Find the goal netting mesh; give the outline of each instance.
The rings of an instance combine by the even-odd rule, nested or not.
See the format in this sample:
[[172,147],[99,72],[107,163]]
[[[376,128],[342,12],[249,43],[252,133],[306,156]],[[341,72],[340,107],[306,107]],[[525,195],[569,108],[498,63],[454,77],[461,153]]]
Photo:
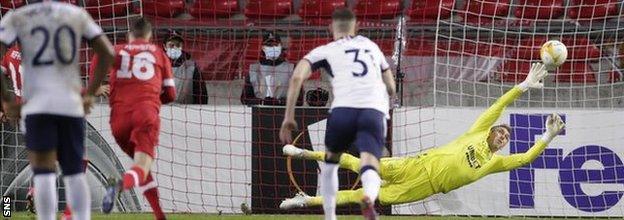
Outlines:
[[621,201],[624,186],[622,157],[624,150],[620,147],[624,137],[619,132],[622,122],[622,74],[623,14],[621,1],[551,1],[468,0],[464,1],[440,1],[436,23],[408,25],[408,30],[424,30],[413,34],[408,33],[408,39],[417,41],[406,50],[423,44],[428,54],[415,56],[404,54],[404,60],[419,59],[429,61],[422,65],[403,65],[407,78],[422,76],[428,79],[425,83],[411,83],[406,79],[405,87],[428,87],[426,95],[418,98],[425,99],[427,104],[414,106],[407,103],[394,114],[394,137],[393,144],[395,156],[412,155],[427,149],[447,143],[461,135],[485,109],[514,85],[524,80],[532,62],[540,62],[539,49],[547,40],[559,40],[568,46],[568,61],[558,68],[551,70],[544,82],[545,88],[531,90],[515,101],[499,119],[499,123],[507,123],[513,128],[509,146],[502,150],[501,154],[521,153],[526,151],[544,131],[545,116],[551,113],[559,113],[568,124],[565,129],[532,164],[519,169],[489,176],[469,185],[445,194],[439,194],[420,202],[397,206],[392,210],[402,214],[480,215],[519,216],[601,216],[618,218],[624,211]]
[[[529,216],[601,216],[618,218],[624,214],[624,164],[623,108],[624,84],[624,11],[622,2],[615,0],[256,0],[105,0],[98,1],[78,0],[71,3],[84,6],[103,27],[114,43],[123,43],[132,18],[143,15],[151,19],[155,27],[155,42],[164,44],[174,32],[184,39],[183,51],[190,55],[192,62],[178,63],[175,78],[189,99],[162,107],[160,142],[152,171],[158,183],[163,208],[168,212],[225,213],[322,213],[321,207],[283,211],[278,208],[280,201],[302,191],[310,195],[318,195],[318,163],[314,161],[290,160],[282,155],[278,135],[283,115],[283,97],[293,66],[313,48],[331,41],[328,27],[333,9],[337,7],[352,7],[358,16],[359,33],[375,41],[381,48],[399,79],[400,107],[393,110],[386,155],[397,156],[413,155],[449,142],[463,133],[482,112],[506,91],[526,78],[531,62],[539,62],[539,49],[546,40],[558,39],[568,46],[568,62],[551,71],[544,88],[529,91],[511,105],[498,121],[513,126],[510,143],[500,154],[524,153],[544,130],[544,115],[559,113],[566,120],[567,128],[535,162],[517,170],[488,176],[472,184],[446,194],[439,194],[415,203],[377,207],[382,214],[421,215]],[[119,178],[132,162],[119,148],[112,137],[108,121],[110,110],[104,97],[88,118],[89,126],[87,153],[94,210],[99,208],[106,178]],[[331,97],[325,106],[317,100],[323,96],[317,89],[331,90],[327,77],[317,71],[305,85],[296,117],[301,135],[295,145],[312,150],[323,150],[327,111]],[[30,176],[21,133],[8,124],[2,123],[2,194],[13,196],[17,206],[22,210]],[[139,190],[122,195],[117,211],[150,211]],[[280,37],[282,49],[279,63],[265,61],[263,45],[269,32]],[[360,187],[357,173],[340,170],[340,190]],[[83,71],[87,71],[92,51],[85,47],[81,52]],[[20,5],[22,1],[2,1],[2,12]],[[358,205],[338,209],[341,214],[359,214]]]

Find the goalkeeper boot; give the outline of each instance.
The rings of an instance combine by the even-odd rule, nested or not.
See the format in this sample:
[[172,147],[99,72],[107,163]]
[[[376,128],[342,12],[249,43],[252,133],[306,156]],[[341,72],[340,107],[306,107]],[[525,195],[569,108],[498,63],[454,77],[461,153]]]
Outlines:
[[304,157],[304,154],[305,150],[298,148],[293,145],[287,144],[289,145],[285,145],[282,150],[283,150],[283,154],[287,156],[291,156],[299,159]]
[[375,203],[367,196],[365,194],[362,199],[362,214],[365,220],[376,220],[378,219],[378,215],[374,207]]
[[123,182],[120,180],[111,179],[110,181],[109,179],[109,184],[106,188],[106,192],[103,198],[102,207],[102,211],[106,214],[110,213],[112,210],[114,206],[114,204],[117,199],[123,188]]
[[303,192],[299,192],[292,198],[286,199],[282,201],[280,205],[280,209],[286,210],[296,208],[302,208],[307,206],[306,201],[308,201],[310,197],[304,193]]

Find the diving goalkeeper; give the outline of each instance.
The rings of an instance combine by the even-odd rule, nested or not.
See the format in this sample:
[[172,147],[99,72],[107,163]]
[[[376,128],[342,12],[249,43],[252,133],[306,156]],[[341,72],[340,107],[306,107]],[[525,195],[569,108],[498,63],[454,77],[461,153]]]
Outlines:
[[[487,175],[511,170],[531,163],[546,147],[550,142],[564,127],[564,121],[556,114],[550,115],[546,121],[546,131],[527,152],[509,155],[499,155],[495,153],[508,144],[510,133],[510,127],[504,124],[493,126],[507,105],[511,103],[530,88],[542,88],[544,84],[540,81],[547,75],[544,65],[540,63],[533,63],[526,80],[507,92],[479,117],[469,130],[453,141],[443,146],[435,148],[414,156],[395,158],[383,158],[380,162],[380,174],[383,181],[378,197],[381,204],[386,205],[407,203],[421,200],[437,193],[445,193],[471,183]],[[279,208],[284,209],[318,206],[323,205],[321,196],[311,197],[299,192],[295,197],[283,200]],[[324,152],[310,151],[297,148],[292,145],[287,145],[282,149],[285,155],[312,160],[323,161],[325,157]],[[337,205],[359,203],[363,194],[362,188],[357,190],[342,190],[337,193]],[[340,167],[358,172],[360,163],[358,158],[344,153],[340,158]]]

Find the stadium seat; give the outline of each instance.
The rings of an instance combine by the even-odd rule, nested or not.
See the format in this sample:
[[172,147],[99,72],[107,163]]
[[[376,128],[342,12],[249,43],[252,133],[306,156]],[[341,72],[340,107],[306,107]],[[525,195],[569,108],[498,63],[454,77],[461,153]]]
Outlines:
[[401,0],[358,0],[354,9],[354,11],[359,19],[390,19],[394,18],[401,13],[402,9]]
[[227,39],[203,37],[195,36],[192,41],[187,42],[185,47],[199,66],[205,80],[232,80],[239,76],[240,68],[244,60],[239,57],[246,52],[244,51],[246,43],[244,39]]
[[294,62],[296,62],[303,58],[306,54],[316,47],[326,44],[331,42],[331,38],[327,37],[328,38],[317,38],[312,37],[308,38],[294,38],[290,41],[288,49],[287,60]]
[[515,10],[515,16],[519,18],[526,19],[534,20],[539,19],[549,19],[561,17],[563,14],[565,9],[563,0],[520,0]]
[[619,5],[621,1],[617,0],[571,0],[568,7],[568,16],[573,19],[588,19],[586,20],[603,19],[607,18],[610,16],[617,16],[619,12]]
[[531,62],[524,60],[508,60],[502,64],[502,66],[500,69],[500,81],[503,82],[512,83],[516,84],[522,82],[526,77],[530,69]]
[[0,2],[1,10],[2,14],[6,13],[8,10],[18,8],[26,4],[26,0],[0,0]]
[[190,7],[189,11],[192,16],[201,20],[205,19],[209,19],[224,18],[229,17],[234,14],[238,13],[239,9],[237,0],[196,0],[194,4]]
[[[410,38],[407,40],[405,49],[404,56],[434,56],[435,54],[435,39],[420,37],[422,38]],[[438,44],[439,49],[441,44]]]
[[330,23],[331,19],[331,15],[336,8],[342,7],[346,7],[346,0],[307,0],[302,2],[302,4],[297,14],[305,21],[309,24],[314,25],[326,25]]
[[89,12],[94,19],[108,18],[112,18],[116,16],[122,16],[126,15],[129,9],[132,5],[129,0],[84,0],[84,5],[85,9]]
[[172,18],[185,11],[185,0],[142,0],[143,8],[143,13],[149,15],[157,16],[161,17]]
[[509,12],[510,4],[510,0],[467,0],[464,7],[464,21],[471,23],[486,23],[491,22],[498,18],[504,18],[508,16]]
[[555,81],[559,82],[572,83],[586,83],[595,84],[596,80],[595,73],[591,69],[587,62],[566,62],[560,66],[557,70],[555,76]]
[[516,59],[535,60],[539,60],[540,56],[539,52],[541,47],[544,43],[548,41],[548,38],[545,36],[531,36],[533,37],[528,37],[521,39],[510,55],[510,57]]
[[[296,63],[304,57],[308,53],[312,50],[317,47],[328,43],[332,41],[332,39],[328,37],[326,38],[315,38],[297,38],[291,39],[288,50],[286,51],[287,55],[287,60],[290,62]],[[316,71],[311,75],[310,79],[316,79],[320,78],[320,72]]]
[[571,62],[577,61],[581,62],[592,61],[598,61],[601,55],[600,49],[598,49],[596,45],[591,42],[587,37],[567,37],[560,40],[567,46],[568,52],[568,61],[573,61]]
[[249,18],[258,19],[274,19],[283,18],[291,14],[293,6],[292,0],[249,0],[246,5],[244,14]]
[[451,10],[454,8],[455,0],[413,0],[411,5],[408,11],[408,16],[410,17],[410,21],[421,22],[426,22],[428,21],[435,22],[439,15],[439,19],[446,19],[450,18],[451,14]]
[[384,55],[387,56],[392,56],[394,49],[395,42],[396,42],[394,38],[371,38],[371,40],[375,42],[379,47]]
[[[256,62],[260,59],[261,55],[262,45],[262,38],[258,37],[254,38],[252,38],[246,39],[246,45],[244,49],[245,50],[244,55],[243,65],[242,70],[243,68],[243,74],[245,75],[248,73],[249,69],[249,65]],[[288,51],[283,51],[286,52]]]
[[[601,54],[600,50],[586,37],[566,37],[560,40],[565,44],[568,50],[568,61],[597,61]],[[519,45],[511,55],[512,58],[517,58],[531,60],[539,60],[540,56],[539,52],[542,45],[550,39],[544,36],[535,36],[530,38],[525,38],[520,41]]]
[[261,57],[262,43],[262,38],[257,37],[259,38],[251,38],[246,40],[247,44],[245,50],[245,60],[250,60],[257,61]]
[[[472,41],[466,41],[462,42],[458,41],[454,41],[450,43],[449,56],[488,56],[501,57],[503,54],[504,47],[497,43],[486,42],[482,41],[475,42],[471,40]],[[440,47],[443,44],[439,44]],[[441,49],[439,46],[439,51]]]

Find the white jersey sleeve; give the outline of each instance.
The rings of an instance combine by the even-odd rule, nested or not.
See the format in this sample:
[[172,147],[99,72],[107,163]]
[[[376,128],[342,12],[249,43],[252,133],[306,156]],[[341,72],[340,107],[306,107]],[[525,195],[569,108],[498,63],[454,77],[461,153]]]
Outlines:
[[95,22],[88,12],[83,9],[81,15],[84,19],[81,19],[82,23],[83,33],[83,37],[88,40],[92,40],[97,37],[103,34],[103,31],[101,27],[95,23]]
[[7,46],[12,44],[17,38],[17,33],[15,28],[13,24],[13,11],[10,11],[2,17],[2,19],[0,22],[0,41]]
[[376,50],[377,51],[376,53],[378,58],[381,62],[380,66],[382,73],[390,68],[390,67],[387,61],[385,56],[381,50],[379,49],[378,45],[375,44]]
[[327,51],[323,48],[326,46],[321,46],[317,47],[311,51],[306,55],[305,55],[303,59],[307,60],[310,64],[313,72],[321,68],[326,68],[327,72],[331,75],[333,75],[330,70],[328,65],[327,56],[325,55],[325,51]]

